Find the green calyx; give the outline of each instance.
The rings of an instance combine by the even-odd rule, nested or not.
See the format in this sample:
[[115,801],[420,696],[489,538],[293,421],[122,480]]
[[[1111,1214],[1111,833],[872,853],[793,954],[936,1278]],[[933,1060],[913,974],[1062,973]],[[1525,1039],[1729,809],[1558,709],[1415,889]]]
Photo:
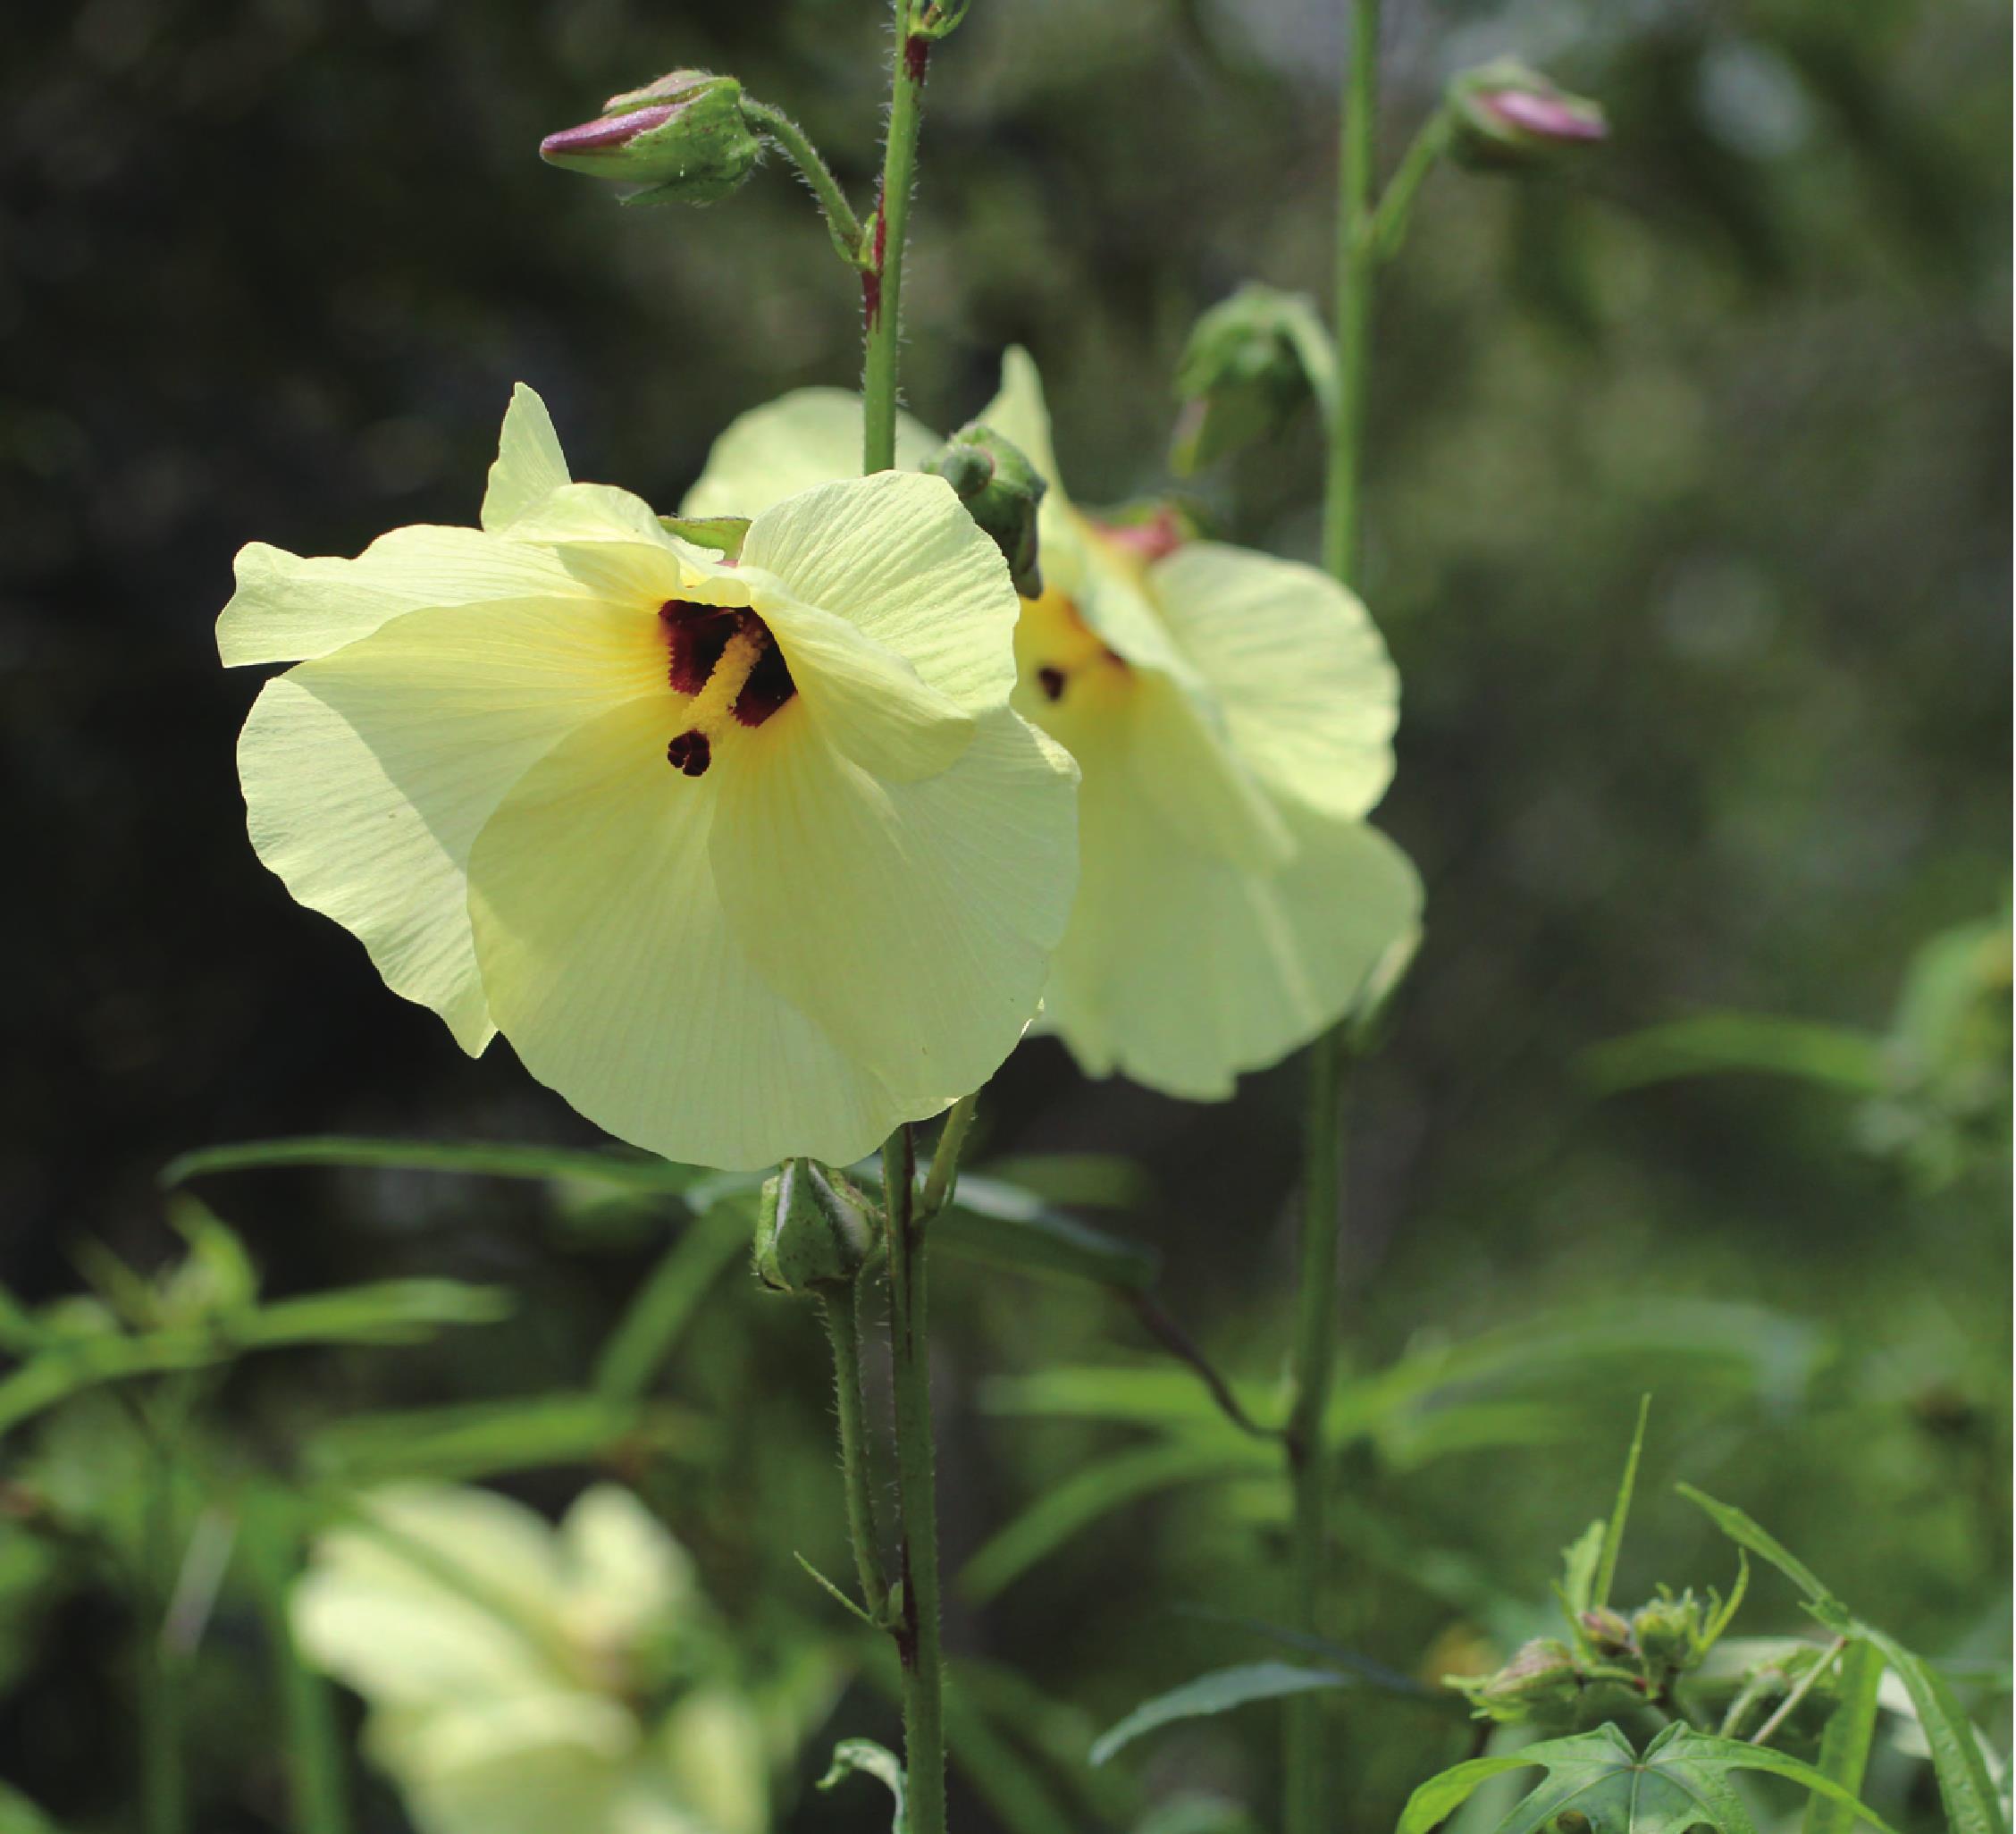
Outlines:
[[1038,512],[1048,485],[1018,446],[984,424],[975,422],[958,431],[921,468],[947,481],[977,524],[997,545],[1007,561],[1016,591],[1024,600],[1038,597],[1043,589],[1039,563]]
[[1329,384],[1331,364],[1328,335],[1311,299],[1251,282],[1204,313],[1196,323],[1177,366],[1174,390],[1181,405],[1171,459],[1178,475],[1189,475],[1240,448],[1280,432],[1311,396],[1321,400]]
[[759,1278],[769,1290],[807,1298],[853,1282],[870,1257],[877,1233],[863,1200],[827,1168],[806,1157],[786,1160],[762,1187],[754,1245],[754,1265]]
[[541,144],[542,157],[554,165],[635,188],[623,198],[627,203],[710,204],[729,195],[743,182],[761,155],[762,143],[744,116],[741,85],[733,78],[690,70],[671,72],[644,88],[611,97],[597,120],[550,136]]

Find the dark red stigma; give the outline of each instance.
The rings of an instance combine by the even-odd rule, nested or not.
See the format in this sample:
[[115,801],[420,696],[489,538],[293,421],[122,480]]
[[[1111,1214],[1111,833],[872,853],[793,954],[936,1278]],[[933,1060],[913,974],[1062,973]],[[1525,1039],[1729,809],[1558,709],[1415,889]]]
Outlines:
[[693,729],[675,736],[668,744],[667,751],[668,761],[689,778],[697,778],[705,774],[711,762],[711,744],[705,734]]
[[704,688],[729,641],[739,631],[752,631],[762,644],[764,651],[733,706],[733,716],[740,726],[758,728],[792,699],[796,692],[787,662],[767,627],[754,612],[742,609],[713,607],[687,602],[667,601],[659,611],[668,645],[668,684],[679,694],[698,695]]
[[1055,702],[1061,698],[1065,688],[1067,678],[1064,671],[1050,666],[1045,666],[1037,670],[1037,682],[1049,701]]

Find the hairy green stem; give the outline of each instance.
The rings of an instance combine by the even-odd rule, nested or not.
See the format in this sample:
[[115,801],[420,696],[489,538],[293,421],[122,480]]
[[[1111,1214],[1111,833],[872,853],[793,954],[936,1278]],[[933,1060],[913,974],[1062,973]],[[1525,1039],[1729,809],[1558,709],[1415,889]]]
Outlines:
[[936,1505],[935,1451],[929,1384],[925,1243],[916,1205],[914,1141],[907,1123],[893,1134],[883,1148],[899,1509],[902,1599],[893,1628],[902,1665],[907,1793],[907,1834],[945,1834],[945,1811],[939,1583]]
[[[1305,1635],[1321,1636],[1331,1465],[1324,1415],[1336,1364],[1343,1136],[1343,1068],[1349,1047],[1343,1023],[1315,1040],[1309,1054],[1297,1318],[1293,1353],[1294,1404],[1288,1434],[1293,1502],[1291,1543],[1292,1627]],[[1344,80],[1337,210],[1335,294],[1337,372],[1328,425],[1323,555],[1329,570],[1346,585],[1356,585],[1358,564],[1358,492],[1375,265],[1370,248],[1376,139],[1380,12],[1378,0],[1350,0],[1351,46]],[[1288,1704],[1285,1734],[1285,1825],[1289,1834],[1323,1834],[1329,1819],[1323,1708],[1316,1695],[1306,1695]]]
[[879,1552],[873,1502],[873,1479],[863,1404],[858,1309],[861,1282],[853,1280],[842,1290],[823,1294],[817,1305],[833,1351],[839,1446],[844,1484],[848,1524],[857,1572],[868,1615],[878,1624],[887,1621],[888,1594]]
[[864,471],[869,473],[894,468],[897,394],[903,261],[921,114],[921,99],[931,41],[913,31],[912,0],[894,0],[895,38],[892,89],[880,196],[869,231],[862,282],[864,326]]
[[808,136],[780,110],[744,95],[742,110],[745,119],[789,158],[818,200],[837,252],[851,267],[859,269],[863,264],[861,225],[842,188]]

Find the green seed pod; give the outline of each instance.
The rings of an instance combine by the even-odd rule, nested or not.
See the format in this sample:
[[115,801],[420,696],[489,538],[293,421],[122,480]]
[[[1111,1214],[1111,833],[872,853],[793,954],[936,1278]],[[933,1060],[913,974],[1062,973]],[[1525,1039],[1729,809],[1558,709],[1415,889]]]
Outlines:
[[1460,163],[1476,170],[1512,170],[1571,154],[1606,139],[1609,129],[1600,105],[1562,90],[1544,76],[1508,58],[1457,73],[1449,84],[1444,97],[1452,126],[1451,154]]
[[1327,337],[1310,299],[1251,282],[1203,314],[1194,326],[1177,366],[1174,389],[1181,407],[1172,443],[1172,464],[1180,475],[1190,475],[1233,450],[1281,431],[1313,392],[1305,351],[1327,348]]
[[1017,446],[986,425],[975,422],[960,430],[920,468],[946,480],[977,524],[995,542],[1007,561],[1016,591],[1024,600],[1040,597],[1043,588],[1039,562],[1038,511],[1048,485]]
[[741,186],[760,157],[762,144],[743,116],[741,87],[734,78],[679,70],[640,89],[610,97],[599,119],[549,136],[541,144],[542,157],[555,165],[636,188],[623,198],[625,202],[711,204]]
[[766,1288],[803,1297],[853,1281],[871,1251],[875,1233],[862,1204],[823,1166],[805,1157],[786,1161],[762,1186],[754,1246],[755,1271]]

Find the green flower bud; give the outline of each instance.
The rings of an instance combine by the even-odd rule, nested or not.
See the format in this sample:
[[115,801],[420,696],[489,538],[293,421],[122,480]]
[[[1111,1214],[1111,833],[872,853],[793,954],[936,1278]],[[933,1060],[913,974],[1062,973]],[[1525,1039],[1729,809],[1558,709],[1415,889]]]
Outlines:
[[1642,1606],[1632,1616],[1632,1630],[1645,1662],[1654,1667],[1675,1669],[1692,1667],[1701,1656],[1705,1623],[1702,1609],[1690,1591],[1677,1598],[1665,1596]]
[[1593,1650],[1601,1656],[1609,1657],[1630,1653],[1633,1648],[1631,1626],[1621,1614],[1607,1607],[1597,1607],[1580,1613],[1580,1626]]
[[1458,73],[1448,84],[1446,101],[1453,128],[1450,151],[1460,163],[1479,170],[1508,170],[1576,151],[1608,138],[1609,127],[1600,105],[1564,91],[1542,75],[1513,60],[1500,60]]
[[1328,345],[1313,304],[1306,298],[1251,282],[1200,315],[1178,363],[1174,389],[1181,404],[1171,458],[1178,475],[1189,475],[1239,448],[1277,433],[1293,416],[1313,389],[1304,350]]
[[1550,1717],[1571,1710],[1579,1699],[1583,1685],[1572,1650],[1558,1639],[1545,1638],[1527,1642],[1497,1673],[1480,1679],[1452,1679],[1451,1683],[1470,1700],[1475,1716],[1516,1724],[1533,1717]]
[[743,183],[760,156],[761,143],[743,115],[741,87],[735,78],[679,70],[643,88],[610,97],[599,119],[549,136],[541,143],[542,158],[556,165],[636,188],[623,201],[709,204],[726,197]]
[[1001,549],[1018,593],[1024,599],[1037,599],[1043,591],[1038,553],[1038,509],[1048,485],[1019,448],[987,425],[975,422],[960,430],[920,468],[948,482],[975,522]]
[[753,1253],[758,1277],[770,1290],[802,1296],[815,1294],[819,1289],[852,1282],[866,1261],[873,1246],[874,1232],[865,1208],[853,1192],[815,1160],[798,1158],[786,1161],[762,1186]]

